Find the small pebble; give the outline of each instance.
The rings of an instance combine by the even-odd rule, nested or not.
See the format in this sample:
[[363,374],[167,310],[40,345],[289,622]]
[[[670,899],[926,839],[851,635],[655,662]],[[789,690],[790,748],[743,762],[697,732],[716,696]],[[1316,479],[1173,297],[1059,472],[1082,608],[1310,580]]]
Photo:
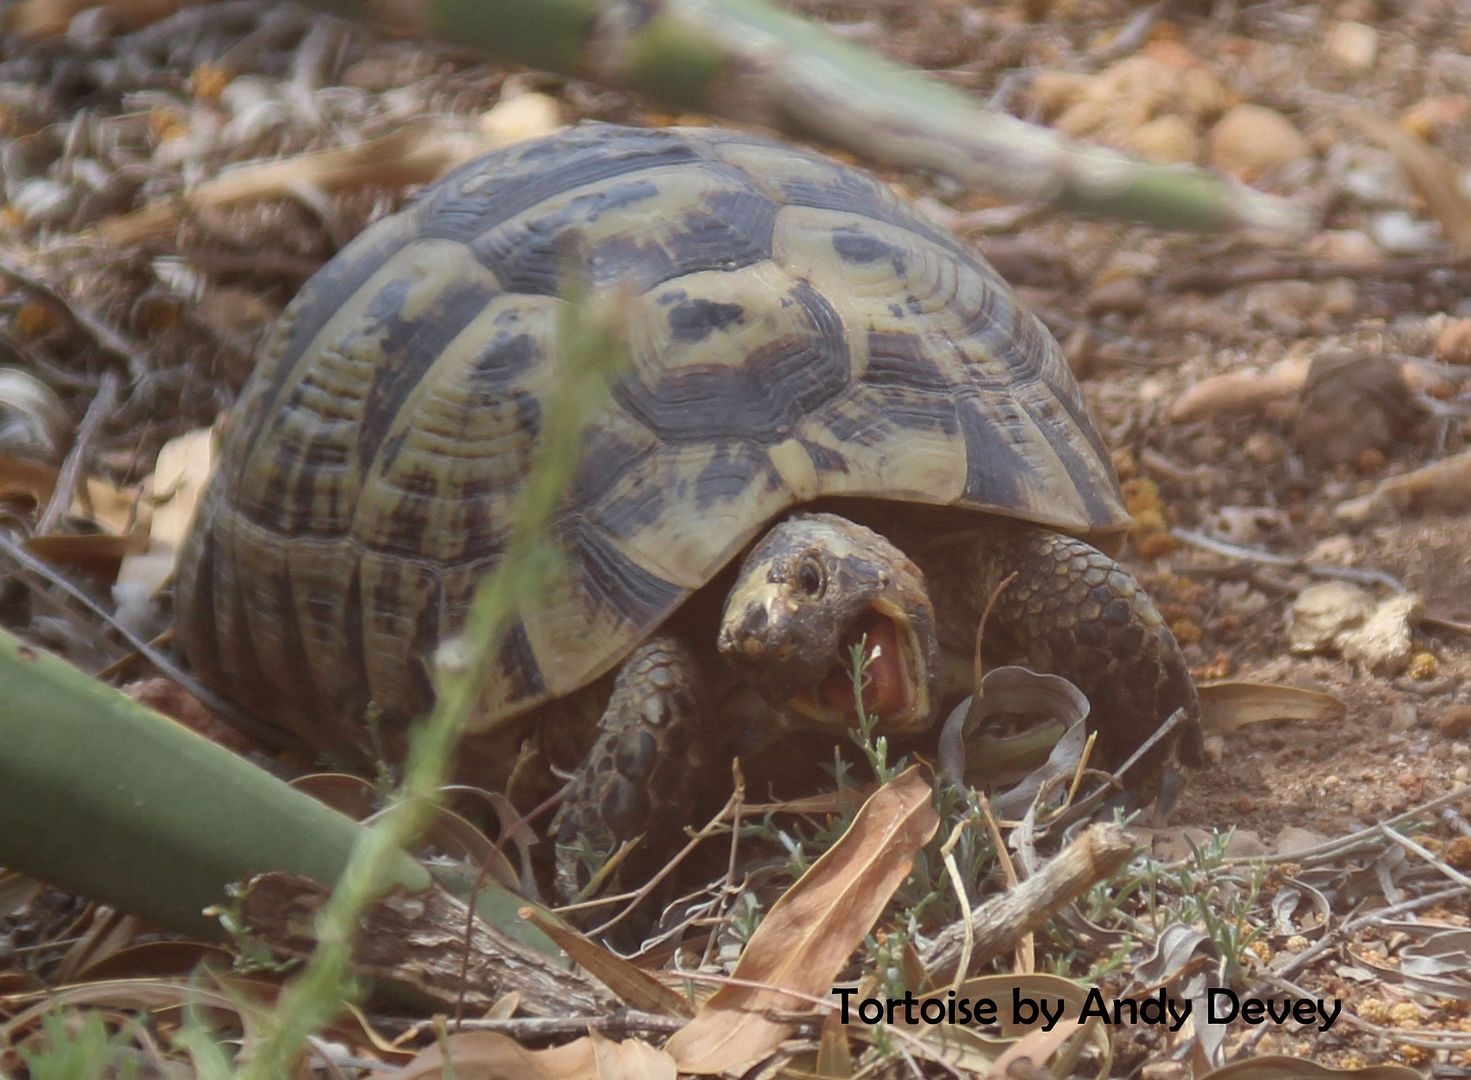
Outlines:
[[1244,177],[1251,178],[1275,171],[1311,155],[1311,147],[1308,141],[1285,117],[1271,109],[1251,104],[1242,104],[1230,109],[1211,130],[1209,137],[1211,159],[1218,167]]
[[1388,254],[1422,254],[1438,248],[1441,243],[1441,230],[1435,222],[1416,217],[1404,210],[1392,210],[1375,215],[1369,223],[1370,233],[1378,245]]
[[1444,363],[1465,365],[1471,363],[1471,319],[1454,319],[1445,323],[1437,336],[1435,347],[1436,358]]
[[1286,448],[1282,440],[1274,434],[1266,431],[1257,431],[1248,436],[1243,446],[1246,456],[1255,464],[1264,466],[1274,464],[1282,460],[1286,455]]
[[1359,21],[1343,20],[1330,25],[1323,39],[1323,49],[1332,64],[1343,74],[1354,76],[1364,75],[1374,68],[1378,49],[1378,31],[1373,27]]
[[1402,732],[1411,730],[1416,726],[1418,719],[1418,711],[1415,706],[1407,702],[1399,702],[1391,707],[1389,725],[1392,730]]
[[1461,705],[1452,706],[1441,712],[1436,721],[1436,726],[1441,735],[1450,738],[1461,737],[1471,730],[1471,706]]
[[1369,236],[1358,230],[1324,230],[1309,240],[1305,246],[1307,253],[1312,257],[1335,262],[1372,262],[1380,257],[1380,250]]
[[1148,289],[1138,277],[1120,277],[1092,289],[1085,301],[1084,313],[1093,316],[1115,311],[1125,315],[1138,315],[1146,309],[1149,299]]
[[1129,147],[1146,160],[1161,164],[1183,164],[1194,163],[1200,157],[1201,141],[1188,121],[1176,115],[1163,115],[1147,122],[1130,133],[1127,140]]

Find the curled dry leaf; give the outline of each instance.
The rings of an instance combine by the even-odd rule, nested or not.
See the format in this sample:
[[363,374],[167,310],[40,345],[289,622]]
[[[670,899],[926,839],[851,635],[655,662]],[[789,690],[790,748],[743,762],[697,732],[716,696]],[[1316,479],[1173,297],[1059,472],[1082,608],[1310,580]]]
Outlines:
[[1207,733],[1227,734],[1247,725],[1270,720],[1297,720],[1311,722],[1324,722],[1344,716],[1344,703],[1330,694],[1292,687],[1245,681],[1207,683],[1198,687],[1202,716],[1202,725]]
[[0,368],[0,453],[54,465],[59,463],[73,435],[73,425],[62,401],[51,388],[27,372],[13,368]]
[[[1054,674],[1039,674],[1019,665],[993,668],[981,680],[975,693],[957,704],[942,728],[938,756],[947,778],[958,787],[987,785],[1021,773],[1023,778],[1008,794],[993,799],[993,808],[1004,817],[1021,813],[1050,779],[1075,772],[1086,737],[1082,726],[1089,712],[1089,701],[1071,682]],[[999,715],[1042,716],[1053,722],[1036,731],[1014,736],[984,735],[986,720]]]
[[49,500],[57,480],[57,470],[53,465],[44,464],[5,454],[0,454],[0,505],[22,510],[28,510],[44,507]]
[[492,1032],[474,1032],[452,1035],[426,1050],[406,1066],[393,1071],[394,1080],[436,1080],[452,1074],[457,1080],[569,1080],[583,1078],[602,1080],[675,1080],[675,1062],[667,1053],[639,1040],[613,1041],[593,1030],[585,1037],[563,1045],[541,1050],[528,1050],[508,1036]]
[[789,1035],[791,1025],[767,1018],[768,1012],[805,1008],[812,996],[828,997],[834,978],[870,930],[894,891],[911,871],[914,857],[938,828],[930,784],[918,766],[911,768],[876,791],[865,803],[844,835],[776,902],[751,939],[733,973],[733,981],[706,1001],[693,1020],[666,1044],[683,1073],[711,1074],[731,1069],[765,1055]]

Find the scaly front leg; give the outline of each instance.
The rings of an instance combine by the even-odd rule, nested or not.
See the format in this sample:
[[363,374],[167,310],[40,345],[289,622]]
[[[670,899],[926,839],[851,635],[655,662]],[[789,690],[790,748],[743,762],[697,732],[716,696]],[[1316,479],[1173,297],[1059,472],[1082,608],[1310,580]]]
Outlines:
[[726,776],[717,763],[729,759],[730,730],[715,721],[708,698],[709,682],[688,647],[672,637],[655,637],[631,654],[621,669],[599,725],[600,735],[574,776],[572,787],[551,827],[557,846],[556,891],[564,901],[573,898],[589,880],[580,855],[584,843],[606,859],[623,842],[642,837],[639,863],[665,857],[685,826],[697,824],[715,786]]
[[1021,653],[1035,670],[1061,675],[1074,683],[1090,702],[1089,728],[1097,731],[1100,763],[1114,769],[1122,765],[1179,707],[1186,710],[1185,722],[1124,778],[1135,791],[1145,788],[1172,756],[1191,767],[1204,763],[1197,694],[1179,645],[1150,598],[1122,566],[1082,540],[1039,527],[998,523],[958,551],[951,565],[968,593],[963,609],[977,618],[1009,574],[1018,575],[997,597],[985,632]]

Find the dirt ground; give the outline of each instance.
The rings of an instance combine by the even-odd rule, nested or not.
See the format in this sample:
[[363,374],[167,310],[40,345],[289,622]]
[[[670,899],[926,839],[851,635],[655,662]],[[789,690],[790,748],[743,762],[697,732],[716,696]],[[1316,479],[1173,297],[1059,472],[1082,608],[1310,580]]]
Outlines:
[[[986,252],[1065,344],[1136,506],[1158,512],[1156,523],[1226,539],[1250,554],[1221,554],[1155,528],[1140,531],[1127,556],[1177,632],[1199,677],[1282,684],[1331,694],[1344,708],[1332,721],[1272,720],[1211,734],[1212,765],[1191,779],[1171,824],[1242,830],[1237,851],[1274,853],[1285,828],[1335,838],[1471,783],[1471,478],[1358,521],[1339,512],[1385,480],[1465,452],[1471,437],[1471,262],[1471,6],[1463,2],[1159,3],[1148,7],[1118,0],[891,3],[804,1],[792,5],[857,41],[928,68],[1016,113],[1122,149],[1217,166],[1313,209],[1321,222],[1307,238],[1172,233],[1009,208],[936,177],[878,171]],[[426,114],[475,115],[514,95],[549,94],[568,118],[668,122],[620,93],[480,63],[462,54],[264,6],[224,4],[218,17],[125,34],[104,15],[74,21],[71,35],[36,45],[0,38],[0,242],[148,349],[149,373],[129,385],[97,435],[99,468],[121,484],[145,477],[166,438],[213,421],[241,385],[262,332],[305,278],[366,222],[397,205],[405,191],[370,186],[331,198],[307,194],[202,214],[128,247],[86,231],[239,161],[376,137]],[[1371,663],[1289,649],[1288,612],[1306,589],[1332,579],[1309,566],[1379,571],[1419,599],[1396,655]],[[109,360],[74,350],[77,334],[69,323],[24,325],[31,307],[20,292],[0,296],[0,348],[36,365],[59,390],[71,424],[81,423]],[[123,650],[29,604],[0,575],[0,620],[99,669]],[[1181,401],[1218,377],[1298,363],[1297,382],[1247,401],[1219,395],[1185,411]],[[1422,1050],[1356,1042],[1359,1059],[1431,1063]],[[1425,154],[1382,136],[1381,126],[1415,134]],[[1376,603],[1396,595],[1390,584],[1357,582]],[[1347,1043],[1324,1051],[1349,1064]],[[1465,904],[1444,914],[1464,925]]]

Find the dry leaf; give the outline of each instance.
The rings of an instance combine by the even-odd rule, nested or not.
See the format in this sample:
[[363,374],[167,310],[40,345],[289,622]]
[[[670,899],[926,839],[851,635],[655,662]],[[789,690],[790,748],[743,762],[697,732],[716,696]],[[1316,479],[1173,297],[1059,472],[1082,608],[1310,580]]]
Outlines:
[[938,828],[938,819],[931,806],[932,788],[917,765],[884,785],[867,800],[844,835],[773,906],[747,946],[732,976],[743,985],[727,985],[710,998],[687,1026],[673,1036],[666,1047],[684,1072],[715,1074],[760,1057],[776,1047],[790,1033],[790,1025],[766,1018],[766,1012],[807,1007],[810,997],[829,995],[832,981],[872,927],[894,891],[910,872],[914,857]]
[[438,1080],[450,1074],[445,1065],[450,1062],[456,1080],[620,1080],[674,1080],[676,1073],[674,1061],[667,1053],[639,1040],[613,1041],[591,1030],[588,1036],[560,1046],[542,1050],[528,1050],[508,1036],[492,1032],[472,1032],[449,1036],[436,1046],[429,1048],[407,1065],[392,1072],[395,1080]]
[[118,569],[116,584],[122,595],[132,594],[152,598],[172,576],[179,551],[192,523],[200,499],[214,467],[216,444],[214,428],[203,428],[191,431],[168,441],[160,450],[150,484],[154,507],[149,524],[147,548],[125,558]]
[[835,1011],[828,1013],[821,1028],[813,1071],[817,1076],[846,1080],[854,1075],[854,1063],[848,1041],[847,1027],[841,1023],[840,1014]]
[[1233,681],[1199,685],[1198,690],[1202,713],[1201,724],[1208,733],[1229,733],[1247,725],[1268,720],[1298,720],[1312,722],[1324,722],[1344,716],[1345,705],[1331,694],[1291,687],[1245,681]]
[[57,534],[33,537],[25,542],[25,549],[53,566],[69,568],[106,582],[114,580],[127,557],[142,548],[144,542],[141,535],[117,536],[101,533],[84,534]]
[[48,385],[26,372],[15,368],[0,368],[0,451],[47,464],[58,464],[73,436],[73,424],[61,399]]
[[11,504],[22,509],[44,507],[49,500],[57,479],[57,468],[9,455],[0,454],[0,504]]
[[534,908],[524,908],[521,914],[544,932],[578,964],[632,1008],[675,1017],[692,1017],[695,1009],[685,997],[633,963],[613,953]]

